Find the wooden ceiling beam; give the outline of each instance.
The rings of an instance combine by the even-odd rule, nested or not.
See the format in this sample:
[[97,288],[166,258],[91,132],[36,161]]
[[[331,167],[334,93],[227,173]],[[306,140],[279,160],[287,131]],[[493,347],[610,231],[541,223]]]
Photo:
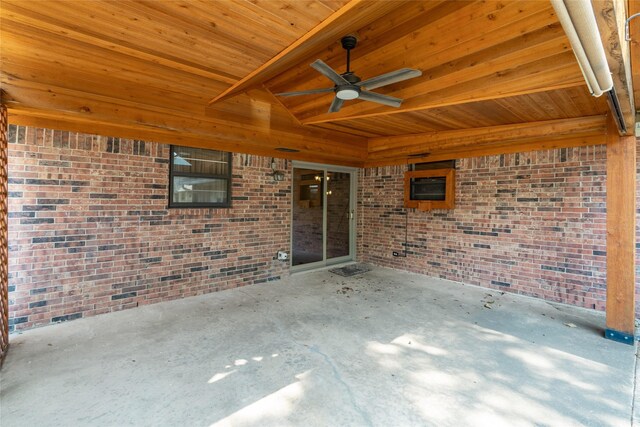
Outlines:
[[555,138],[552,134],[543,139],[525,140],[516,140],[507,142],[480,144],[474,146],[434,152],[427,155],[414,157],[400,157],[377,160],[370,160],[365,162],[365,167],[378,167],[385,166],[449,160],[496,155],[556,149],[563,148],[598,145],[606,144],[606,135],[602,134],[590,134],[586,135],[570,136]]
[[[348,133],[361,134],[368,137],[381,137],[470,128],[476,128],[528,122],[539,122],[551,120],[607,114],[609,110],[605,99],[592,97],[584,85],[575,88],[531,94],[463,104],[386,116],[339,121],[334,123],[328,122],[309,126],[338,130]],[[366,135],[355,132],[367,132]]]
[[158,107],[123,99],[28,81],[22,80],[2,79],[3,87],[9,95],[5,97],[7,103],[19,104],[46,111],[57,111],[83,114],[87,117],[107,118],[126,124],[142,124],[169,130],[196,130],[205,126],[222,134],[227,133],[233,138],[239,133],[250,135],[251,132],[262,132],[277,135],[282,133],[311,141],[323,141],[331,148],[340,151],[346,143],[353,146],[345,148],[346,153],[359,153],[362,147],[366,153],[366,143],[364,138],[354,137],[331,131],[316,131],[310,128],[301,126],[291,126],[291,121],[282,118],[286,113],[277,106],[272,106],[271,117],[267,123],[259,123],[253,124],[245,120],[250,114],[238,116],[231,113],[236,110],[253,108],[247,97],[242,105],[238,103],[220,105],[216,111],[206,115],[195,115],[188,111],[176,111],[170,106]]
[[209,105],[227,99],[244,91],[251,87],[259,85],[294,65],[307,56],[334,43],[342,37],[384,16],[397,8],[402,6],[402,2],[395,2],[363,0],[352,0],[330,16],[261,66],[256,69],[210,101]]
[[[628,135],[634,133],[635,123],[635,108],[629,43],[624,40],[625,22],[627,15],[625,0],[593,0],[592,2],[596,19],[610,70],[613,78],[614,86],[627,130]],[[615,114],[614,107],[610,105],[613,113]]]
[[591,116],[572,119],[550,120],[541,122],[523,123],[511,125],[493,126],[482,128],[465,129],[378,138],[369,138],[369,152],[368,161],[414,155],[427,152],[457,149],[474,146],[480,144],[492,144],[509,141],[527,141],[547,138],[550,134],[554,137],[562,137],[573,134],[592,134],[605,133],[607,128],[606,116]]
[[[204,140],[209,140],[218,145],[226,141],[242,152],[242,145],[258,144],[266,148],[287,147],[310,153],[316,153],[320,156],[353,161],[364,161],[366,157],[366,139],[327,130],[319,132],[300,126],[291,126],[280,118],[251,121],[237,119],[228,114],[219,117],[199,116],[187,113],[173,111],[170,107],[160,108],[117,99],[60,88],[40,85],[37,83],[22,81],[3,82],[8,95],[3,98],[12,115],[28,109],[34,118],[36,110],[53,118],[58,113],[73,116],[84,122],[109,123],[138,132],[145,131],[161,131],[178,139],[178,134],[197,135]],[[284,115],[284,111],[276,110],[267,114]],[[244,109],[253,107],[249,103]]]
[[18,108],[12,108],[9,117],[10,124],[85,133],[89,134],[104,135],[129,139],[140,139],[151,142],[163,143],[208,149],[217,149],[230,152],[241,153],[297,160],[319,162],[355,167],[362,167],[364,162],[342,157],[328,156],[314,152],[302,151],[295,153],[289,153],[277,151],[260,143],[220,141],[208,136],[187,133],[183,132],[177,133],[151,129],[137,129],[115,123],[86,121],[74,116],[57,113],[49,116],[40,111],[31,111]]

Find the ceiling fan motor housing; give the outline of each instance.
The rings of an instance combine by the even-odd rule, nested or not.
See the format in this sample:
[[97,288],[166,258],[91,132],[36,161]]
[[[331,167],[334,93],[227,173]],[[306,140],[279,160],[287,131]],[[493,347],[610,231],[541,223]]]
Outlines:
[[340,75],[351,84],[354,85],[362,80],[361,79],[361,78],[356,75],[352,72],[347,72]]
[[349,35],[344,37],[341,40],[342,47],[347,50],[349,50],[355,48],[357,44],[357,39],[354,35]]

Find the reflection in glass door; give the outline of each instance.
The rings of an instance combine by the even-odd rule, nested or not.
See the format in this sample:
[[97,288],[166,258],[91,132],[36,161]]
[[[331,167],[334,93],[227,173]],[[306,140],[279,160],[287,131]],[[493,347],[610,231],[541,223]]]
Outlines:
[[341,172],[328,172],[326,177],[327,187],[326,195],[327,205],[327,223],[326,231],[327,237],[326,256],[327,260],[337,258],[349,256],[350,252],[350,229],[352,215],[350,199],[351,181],[351,173]]
[[323,232],[323,203],[324,171],[311,169],[293,168],[293,199],[292,244],[292,266],[324,261]]
[[304,164],[294,165],[293,172],[292,241],[292,267],[314,268],[329,264],[353,260],[353,235],[354,231],[353,196],[355,189],[353,170],[346,168],[317,166]]

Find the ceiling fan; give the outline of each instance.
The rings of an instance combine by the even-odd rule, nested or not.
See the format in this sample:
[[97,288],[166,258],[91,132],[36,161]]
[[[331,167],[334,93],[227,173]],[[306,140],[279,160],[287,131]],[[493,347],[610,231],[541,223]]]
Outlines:
[[362,81],[360,77],[350,70],[350,51],[357,45],[357,38],[351,35],[341,38],[342,47],[347,51],[346,72],[340,75],[320,59],[313,62],[310,66],[332,81],[335,85],[331,88],[325,88],[291,92],[278,93],[277,96],[293,96],[322,93],[335,92],[335,97],[329,108],[330,113],[339,111],[346,100],[360,99],[398,108],[404,100],[394,97],[368,91],[374,89],[409,79],[421,76],[422,72],[416,69],[404,68]]

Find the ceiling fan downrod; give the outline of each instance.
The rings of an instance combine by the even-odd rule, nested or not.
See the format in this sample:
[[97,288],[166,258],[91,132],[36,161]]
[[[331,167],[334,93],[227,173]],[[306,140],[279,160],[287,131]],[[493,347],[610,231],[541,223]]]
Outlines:
[[348,35],[350,36],[346,36],[341,39],[341,44],[343,48],[344,49],[345,49],[347,53],[346,70],[345,74],[349,74],[351,73],[350,66],[350,55],[351,49],[355,48],[357,44],[357,38],[352,35]]

